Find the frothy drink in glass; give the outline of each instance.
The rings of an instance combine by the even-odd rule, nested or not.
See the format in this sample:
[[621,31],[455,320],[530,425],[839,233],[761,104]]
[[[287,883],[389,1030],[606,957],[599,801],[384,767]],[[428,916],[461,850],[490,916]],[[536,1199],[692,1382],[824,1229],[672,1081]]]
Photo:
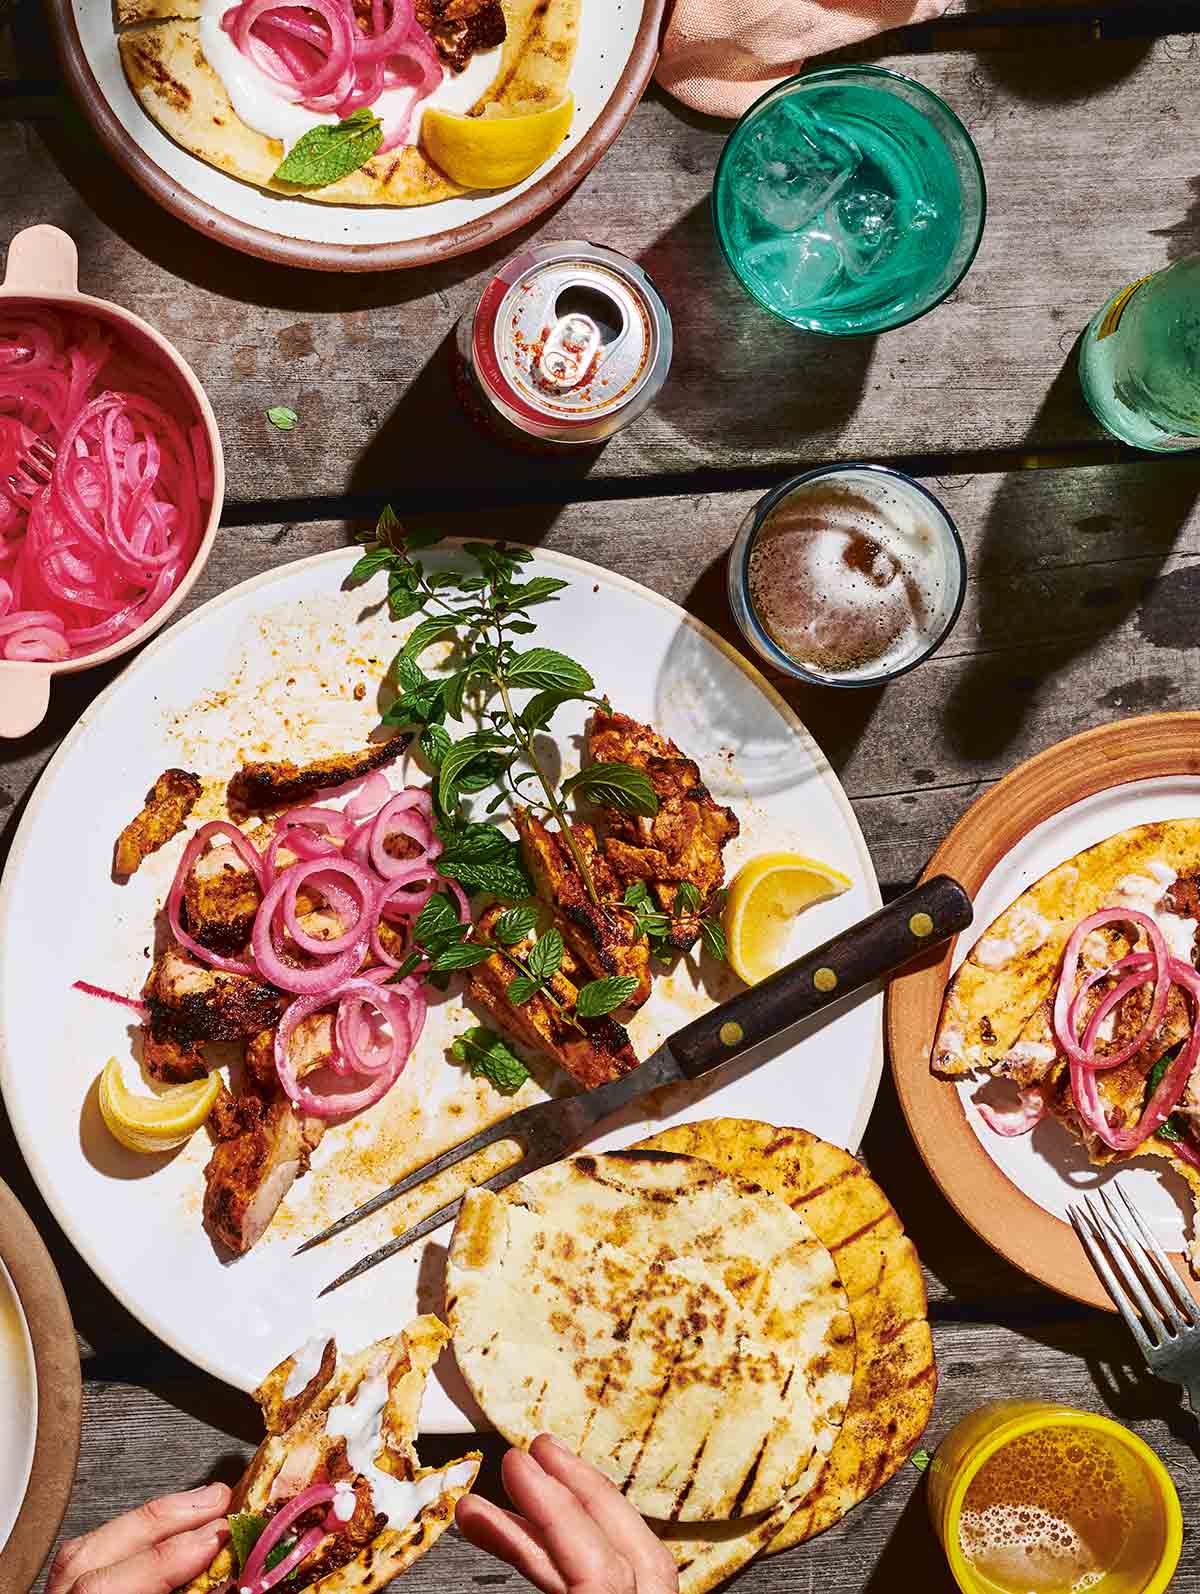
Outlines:
[[865,684],[890,677],[926,656],[941,640],[957,612],[962,580],[961,550],[941,506],[907,478],[873,468],[850,468],[812,475],[756,515],[744,549],[741,577],[747,636],[774,663],[783,655],[797,673],[840,684]]

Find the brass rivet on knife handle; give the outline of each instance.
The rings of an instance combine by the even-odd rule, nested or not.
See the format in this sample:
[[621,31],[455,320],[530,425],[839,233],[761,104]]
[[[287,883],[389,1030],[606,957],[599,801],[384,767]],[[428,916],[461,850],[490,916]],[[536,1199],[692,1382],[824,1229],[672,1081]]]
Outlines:
[[695,1079],[731,1056],[727,1035],[735,1024],[743,1033],[740,1050],[772,1037],[863,986],[894,972],[909,960],[969,926],[972,916],[971,900],[956,880],[938,875],[814,951],[686,1026],[669,1040],[670,1049],[684,1075]]

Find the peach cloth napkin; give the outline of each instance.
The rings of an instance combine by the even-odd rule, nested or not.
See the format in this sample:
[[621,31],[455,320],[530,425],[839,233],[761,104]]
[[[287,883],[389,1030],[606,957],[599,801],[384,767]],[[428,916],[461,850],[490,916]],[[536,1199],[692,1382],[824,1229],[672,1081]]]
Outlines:
[[935,17],[943,13],[947,0],[676,0],[666,31],[656,75],[661,86],[688,106],[706,114],[734,119],[771,86],[800,70],[808,57],[853,43],[890,28]]

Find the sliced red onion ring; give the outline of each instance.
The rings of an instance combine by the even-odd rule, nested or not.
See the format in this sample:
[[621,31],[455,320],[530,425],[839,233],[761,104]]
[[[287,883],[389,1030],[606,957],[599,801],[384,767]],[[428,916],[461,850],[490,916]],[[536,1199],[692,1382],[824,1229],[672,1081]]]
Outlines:
[[356,821],[375,816],[379,809],[387,803],[391,795],[391,787],[386,775],[381,771],[374,771],[366,779],[357,793],[347,802],[344,812],[349,819]]
[[[1115,1068],[1136,1055],[1156,1034],[1165,1012],[1171,983],[1170,957],[1160,928],[1149,915],[1133,909],[1115,908],[1102,910],[1083,919],[1072,933],[1065,948],[1053,1007],[1053,1030],[1058,1044],[1074,1066]],[[1082,1044],[1067,1021],[1073,998],[1080,951],[1084,940],[1090,933],[1111,923],[1134,924],[1146,933],[1154,961],[1155,987],[1149,1015],[1143,1029],[1119,1051],[1099,1058],[1085,1040]]]
[[332,1484],[315,1484],[303,1490],[273,1516],[264,1528],[249,1555],[237,1585],[240,1590],[250,1589],[251,1594],[263,1594],[288,1575],[317,1545],[329,1530],[327,1525],[311,1530],[303,1536],[291,1553],[274,1568],[266,1571],[266,1562],[272,1551],[283,1539],[293,1522],[315,1506],[333,1502],[337,1491]]
[[[276,899],[274,886],[267,894],[282,906],[282,918],[290,937],[300,949],[316,956],[331,956],[343,952],[360,943],[376,915],[377,884],[364,869],[346,859],[324,856],[298,862],[287,870],[280,882],[283,888]],[[352,904],[352,894],[335,889],[339,879],[349,880],[358,898],[358,913],[338,937],[323,939],[311,934],[300,924],[297,897],[301,885],[308,879],[324,895],[345,923],[346,911]]]
[[[311,1090],[296,1077],[289,1057],[291,1034],[300,1020],[329,1005],[329,996],[310,996],[294,1001],[285,1012],[276,1032],[275,1047],[276,1068],[284,1091],[303,1111],[324,1118],[342,1118],[371,1106],[389,1090],[404,1069],[408,1056],[399,1046],[395,1047],[390,1064],[372,1076],[368,1084],[359,1091],[325,1097]],[[414,1045],[416,1024],[410,1026],[408,1041]],[[361,983],[378,990],[372,981],[353,982],[355,988]],[[396,991],[399,1002],[407,1000],[397,986]]]
[[225,821],[216,820],[204,824],[194,835],[185,850],[174,878],[167,901],[168,920],[173,934],[180,944],[207,965],[227,972],[257,976],[260,972],[253,958],[229,958],[213,952],[199,943],[183,929],[180,914],[185,886],[194,866],[209,843],[215,836],[220,835],[232,843],[239,856],[261,886],[262,878],[262,859],[256,850],[237,827]]

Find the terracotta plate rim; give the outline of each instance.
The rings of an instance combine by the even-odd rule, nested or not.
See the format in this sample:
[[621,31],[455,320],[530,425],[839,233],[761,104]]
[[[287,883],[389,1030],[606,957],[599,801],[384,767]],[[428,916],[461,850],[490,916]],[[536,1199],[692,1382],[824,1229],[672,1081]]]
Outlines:
[[241,221],[180,186],[136,143],[102,93],[83,49],[70,0],[47,0],[46,11],[57,54],[73,95],[110,155],[153,200],[194,229],[242,252],[278,264],[325,271],[358,272],[416,267],[456,256],[497,241],[534,220],[576,186],[613,143],[644,93],[656,63],[666,0],[642,0],[642,19],[626,66],[598,118],[570,154],[530,188],[481,219],[413,239],[373,244],[339,244],[296,239]]
[[[957,1089],[931,1074],[929,1056],[953,954],[953,942],[939,954],[890,981],[885,1003],[885,1032],[894,1080],[909,1130],[932,1177],[955,1211],[992,1249],[1027,1275],[1079,1302],[1112,1311],[1113,1306],[1069,1224],[1044,1210],[1000,1171],[968,1124]],[[973,895],[1002,858],[1032,829],[1078,801],[1132,782],[1157,777],[1200,774],[1200,712],[1184,711],[1120,720],[1069,738],[1019,764],[972,804],[935,852],[921,878],[949,872]],[[1174,1253],[1175,1266],[1198,1299],[1200,1294],[1181,1253]]]
[[0,1255],[12,1279],[25,1316],[33,1349],[38,1395],[37,1425],[33,1462],[23,1504],[6,1543],[0,1550],[0,1588],[31,1588],[61,1526],[73,1486],[81,1434],[81,1376],[76,1336],[69,1307],[51,1257],[31,1220],[7,1185],[0,1179]]

